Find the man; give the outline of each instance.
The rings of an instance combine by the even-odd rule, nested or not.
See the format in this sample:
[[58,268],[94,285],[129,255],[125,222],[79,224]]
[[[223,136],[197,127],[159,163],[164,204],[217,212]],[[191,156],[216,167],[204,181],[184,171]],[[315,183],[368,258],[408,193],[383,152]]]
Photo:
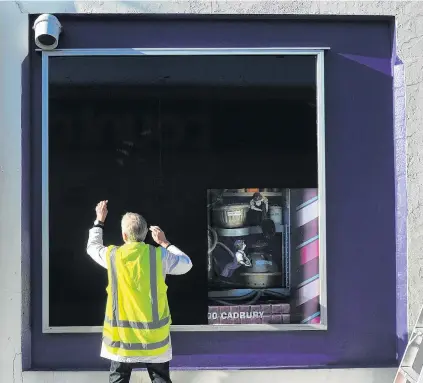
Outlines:
[[153,383],[171,383],[169,368],[169,362],[172,358],[172,351],[170,339],[170,327],[171,321],[167,297],[166,274],[179,275],[187,273],[193,267],[190,258],[176,247],[170,244],[159,227],[150,226],[152,237],[159,247],[150,246],[144,243],[148,230],[146,220],[138,214],[128,213],[123,216],[121,224],[124,245],[104,247],[103,242],[103,227],[108,213],[107,206],[108,201],[100,201],[96,207],[96,220],[89,232],[87,252],[93,260],[108,270],[109,284],[107,288],[108,295],[103,332],[101,356],[111,360],[109,383],[129,383],[133,367],[146,367]]

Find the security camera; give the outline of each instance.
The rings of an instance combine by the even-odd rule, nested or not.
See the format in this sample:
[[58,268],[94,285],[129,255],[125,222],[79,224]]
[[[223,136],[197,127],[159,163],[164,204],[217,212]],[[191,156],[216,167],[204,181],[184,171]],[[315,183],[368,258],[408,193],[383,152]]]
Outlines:
[[48,14],[41,14],[35,21],[33,27],[35,34],[35,44],[40,48],[44,50],[51,50],[55,49],[58,45],[60,33],[62,32],[62,26],[58,19],[54,15]]

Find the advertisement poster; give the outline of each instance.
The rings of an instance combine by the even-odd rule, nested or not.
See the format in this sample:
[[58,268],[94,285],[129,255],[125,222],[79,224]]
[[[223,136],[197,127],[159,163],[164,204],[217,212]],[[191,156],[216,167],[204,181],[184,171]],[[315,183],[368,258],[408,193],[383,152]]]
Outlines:
[[318,197],[316,189],[246,188],[244,189],[208,189],[208,294],[209,304],[208,321],[209,325],[226,324],[263,324],[320,323],[319,303],[318,224]]

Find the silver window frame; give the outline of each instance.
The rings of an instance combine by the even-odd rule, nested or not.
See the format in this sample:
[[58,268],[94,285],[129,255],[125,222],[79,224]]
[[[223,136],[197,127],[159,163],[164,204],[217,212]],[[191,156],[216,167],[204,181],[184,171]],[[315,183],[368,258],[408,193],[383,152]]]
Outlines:
[[217,325],[175,325],[171,326],[171,331],[228,331],[232,332],[245,331],[289,331],[312,330],[328,330],[327,305],[326,245],[326,188],[325,165],[325,100],[324,73],[324,54],[329,48],[325,47],[301,48],[279,48],[215,48],[145,49],[141,48],[123,49],[60,49],[42,52],[42,329],[43,333],[102,333],[102,326],[70,326],[54,327],[49,324],[49,179],[48,137],[49,58],[57,56],[187,56],[230,55],[304,55],[316,57],[317,120],[318,148],[319,245],[320,314],[321,324],[281,324],[277,325],[267,324]]

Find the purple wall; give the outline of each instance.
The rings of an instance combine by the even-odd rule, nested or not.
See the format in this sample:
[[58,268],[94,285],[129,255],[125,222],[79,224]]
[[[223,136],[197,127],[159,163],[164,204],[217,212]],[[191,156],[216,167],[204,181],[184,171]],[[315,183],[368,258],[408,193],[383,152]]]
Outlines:
[[[326,138],[327,220],[328,332],[173,333],[174,367],[188,368],[321,367],[392,366],[396,364],[397,340],[404,334],[397,334],[396,311],[396,269],[395,188],[392,57],[393,31],[391,19],[358,20],[319,19],[297,20],[228,20],[221,18],[212,22],[206,20],[121,17],[71,17],[63,15],[59,17],[65,29],[59,48],[164,47],[331,47],[326,56]],[[41,331],[41,133],[41,56],[32,50],[30,59],[32,77],[31,152],[24,152],[24,164],[31,164],[31,172],[25,165],[24,188],[31,188],[31,193],[24,189],[24,207],[31,210],[31,245],[24,248],[24,259],[31,259],[32,316],[31,349],[31,369],[105,369],[109,364],[99,357],[101,336],[97,334],[79,334],[43,335]],[[405,301],[399,300],[397,304],[399,312],[406,310]],[[24,242],[28,241],[28,232],[23,232]]]

